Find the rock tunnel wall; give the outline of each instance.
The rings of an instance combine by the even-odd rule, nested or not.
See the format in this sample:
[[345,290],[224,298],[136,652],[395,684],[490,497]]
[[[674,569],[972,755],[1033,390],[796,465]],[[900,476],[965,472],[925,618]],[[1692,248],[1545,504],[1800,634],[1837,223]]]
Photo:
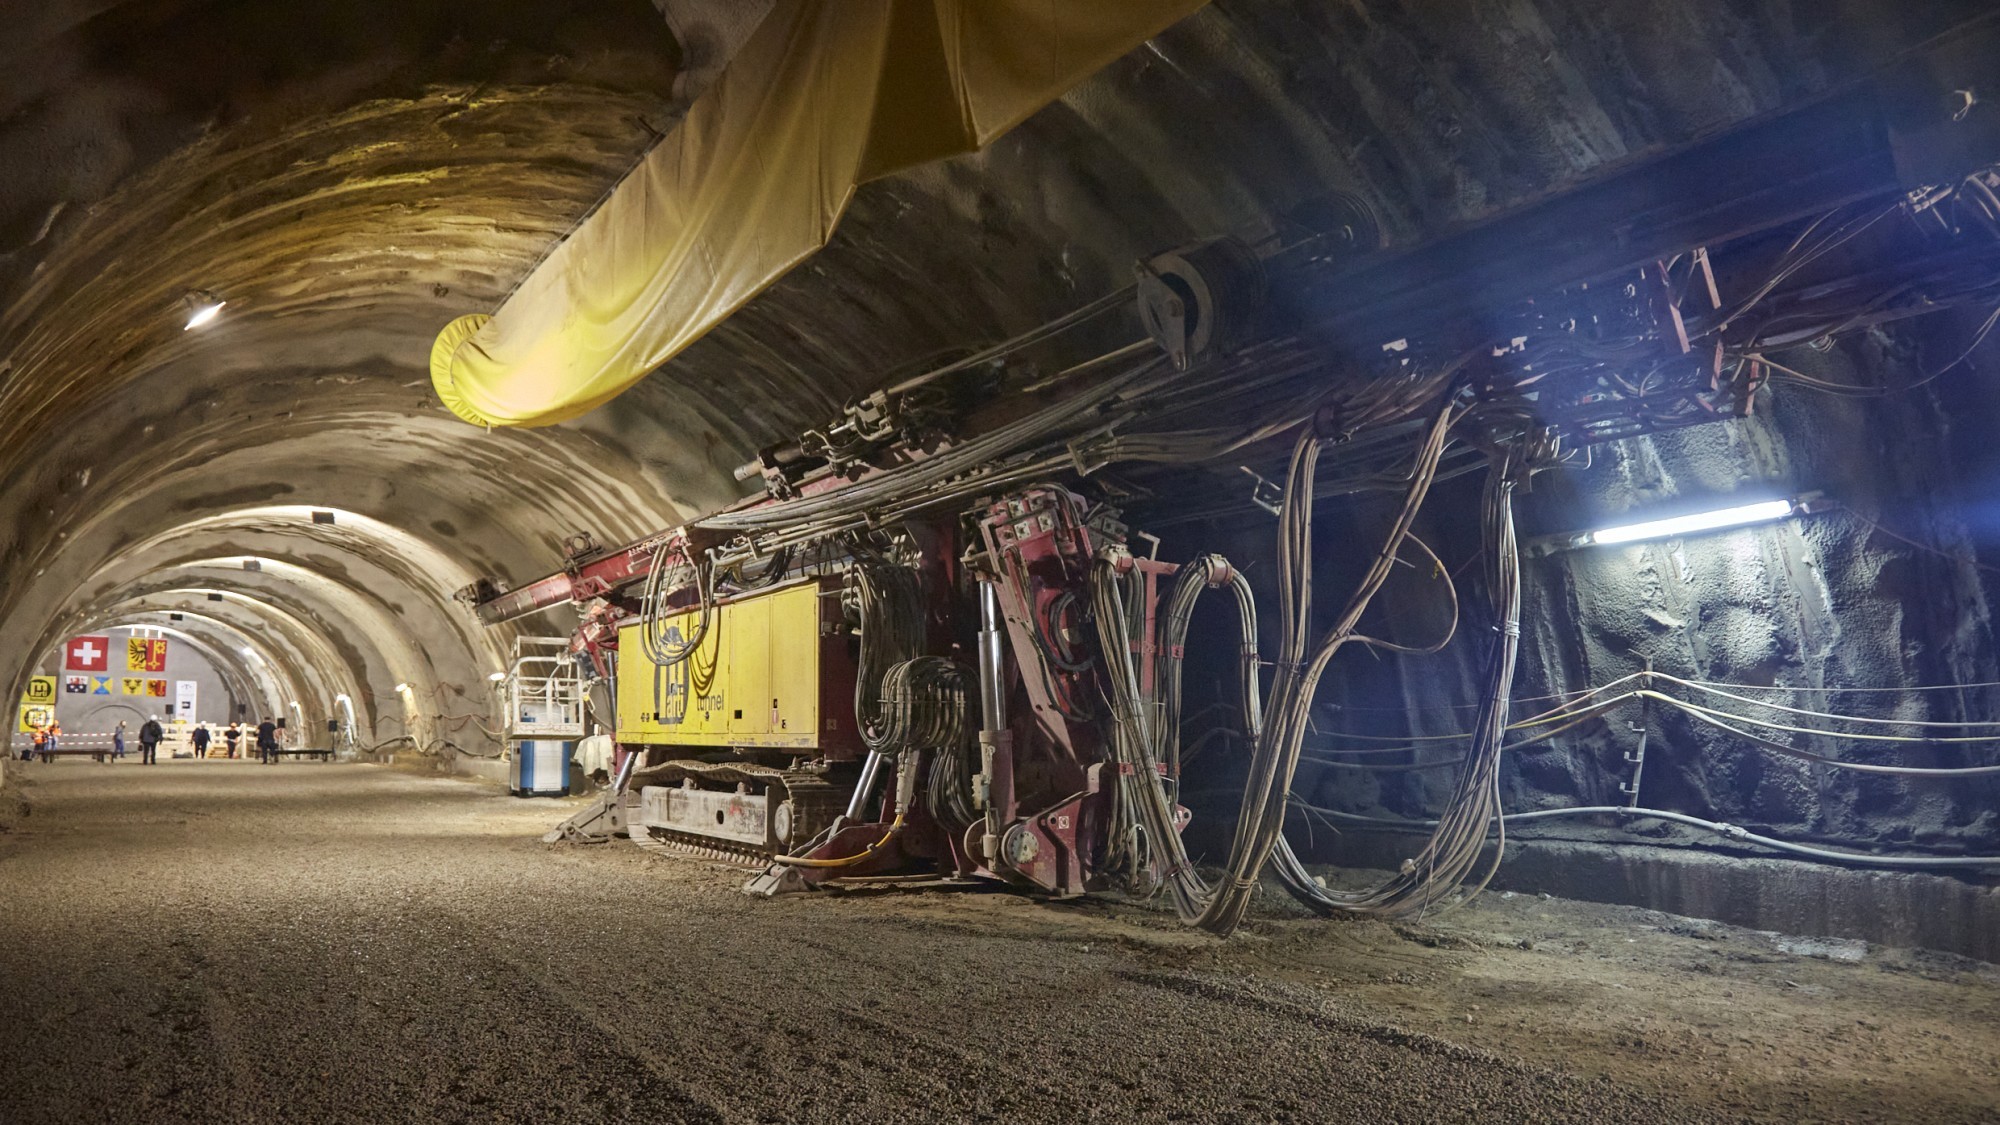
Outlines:
[[[1523,539],[1822,491],[1831,509],[1770,524],[1620,546],[1577,548],[1523,561],[1524,612],[1516,720],[1556,705],[1554,699],[1644,671],[1752,688],[1746,696],[1809,710],[1890,720],[2000,720],[2000,678],[1990,612],[1993,446],[1992,348],[1983,347],[1924,387],[1874,398],[1833,397],[1790,386],[1765,391],[1752,417],[1599,446],[1589,467],[1542,473],[1516,506]],[[1788,839],[1989,854],[2000,851],[1992,778],[1903,778],[1846,772],[1774,754],[1665,706],[1631,704],[1540,746],[1509,753],[1502,772],[1507,810],[1627,804],[1640,727],[1647,729],[1640,804],[1746,826]],[[1466,609],[1458,641],[1438,656],[1347,654],[1322,695],[1324,729],[1385,737],[1455,733],[1469,726],[1481,651],[1493,628],[1483,589],[1461,577]],[[1907,385],[1937,371],[1962,353],[1977,321],[1861,336],[1826,354],[1798,348],[1782,361],[1827,378]],[[1447,768],[1359,770],[1308,764],[1300,787],[1313,803],[1353,812],[1421,816],[1441,807],[1454,772]],[[1994,764],[1993,745],[1874,743],[1776,734],[1778,740],[1849,761],[1935,768]],[[1477,572],[1476,479],[1446,485],[1420,530],[1452,567]],[[1447,620],[1438,583],[1405,570],[1384,594],[1380,626],[1406,644],[1434,637]],[[1381,501],[1335,506],[1321,541],[1365,543],[1381,535]],[[1345,591],[1363,551],[1321,556],[1321,590]],[[1813,722],[1661,684],[1669,694],[1778,722]],[[1375,764],[1451,761],[1463,750],[1435,746]],[[1832,724],[1846,732],[1911,734],[1912,728]],[[1985,685],[1957,691],[1884,690],[1948,684]]]

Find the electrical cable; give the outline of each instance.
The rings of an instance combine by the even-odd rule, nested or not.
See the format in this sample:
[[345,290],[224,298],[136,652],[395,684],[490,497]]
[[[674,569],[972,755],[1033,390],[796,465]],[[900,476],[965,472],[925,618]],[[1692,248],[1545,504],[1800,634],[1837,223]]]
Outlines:
[[[2000,856],[1984,857],[1958,856],[1894,856],[1848,852],[1805,845],[1754,833],[1733,824],[1712,821],[1672,811],[1628,806],[1580,806],[1505,814],[1500,820],[1513,823],[1586,815],[1605,815],[1639,819],[1658,819],[1683,824],[1770,849],[1815,859],[1868,866],[1910,869],[1967,869],[2000,866]],[[1439,823],[1435,820],[1376,817],[1295,802],[1293,806],[1323,817],[1356,823],[1411,830],[1431,829]]]
[[[1310,626],[1313,482],[1318,455],[1325,440],[1315,427],[1302,432],[1295,446],[1280,515],[1279,553],[1282,650],[1253,751],[1249,776],[1222,882],[1194,921],[1214,933],[1227,935],[1242,922],[1261,870],[1281,843],[1285,806],[1308,727],[1313,694],[1326,665],[1353,636],[1358,621],[1387,577],[1427,492],[1451,427],[1461,416],[1461,408],[1448,402],[1437,414],[1424,441],[1408,493],[1382,548],[1333,627],[1314,644],[1308,634]],[[1338,898],[1320,889],[1286,885],[1298,895],[1317,894],[1328,906],[1395,912],[1409,902],[1426,903],[1437,869],[1435,865],[1416,881],[1405,881],[1401,874],[1376,891]],[[1462,873],[1463,848],[1453,847],[1444,868],[1446,878]],[[1495,681],[1511,681],[1511,644],[1505,644],[1505,658],[1496,663]],[[1441,829],[1426,854],[1434,860],[1457,833]],[[1491,693],[1480,724],[1490,727]],[[1475,780],[1472,789],[1483,793],[1491,788]],[[1498,738],[1485,756],[1497,758]]]

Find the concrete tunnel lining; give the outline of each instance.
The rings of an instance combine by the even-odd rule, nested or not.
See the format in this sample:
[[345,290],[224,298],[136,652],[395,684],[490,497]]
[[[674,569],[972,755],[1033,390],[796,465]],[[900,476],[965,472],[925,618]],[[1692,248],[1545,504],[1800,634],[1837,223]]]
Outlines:
[[[392,685],[412,683],[442,711],[447,693],[458,688],[460,702],[450,710],[474,710],[485,721],[485,677],[449,677],[431,663],[432,657],[409,636],[397,618],[310,571],[274,560],[266,560],[276,580],[271,586],[254,586],[234,579],[245,572],[190,563],[156,576],[157,585],[142,581],[123,587],[124,595],[98,613],[123,613],[138,605],[160,612],[211,613],[226,608],[248,612],[253,620],[236,624],[241,631],[263,635],[262,646],[279,649],[273,658],[313,685],[300,696],[321,718],[331,708],[333,696],[344,693],[361,703],[371,728],[390,723],[401,733],[412,721]],[[423,743],[434,739],[428,707],[414,735]],[[443,668],[477,669],[480,665],[466,660]],[[206,597],[217,593],[224,599],[219,605]],[[485,752],[477,742],[467,750]]]
[[[168,614],[143,613],[107,622],[98,628],[141,626],[181,640],[203,655],[225,683],[237,703],[249,706],[256,715],[282,713],[292,690],[280,672],[264,660],[244,660],[246,650],[255,653],[247,644],[252,638],[223,622],[208,620],[175,620]],[[228,717],[235,718],[233,709]]]
[[212,605],[198,610],[152,604],[152,597],[138,596],[108,610],[104,626],[116,623],[173,626],[176,613],[186,622],[196,622],[234,639],[233,652],[249,651],[247,669],[252,678],[277,691],[275,696],[267,695],[263,702],[266,714],[285,714],[291,701],[312,708],[312,716],[323,716],[337,691],[350,685],[348,678],[328,669],[323,647],[309,630],[289,628],[279,615],[255,610],[241,603],[220,609]]
[[[428,693],[454,684],[464,700],[481,701],[488,672],[505,666],[509,630],[484,631],[450,600],[450,593],[469,579],[469,572],[426,541],[352,512],[297,506],[264,506],[204,517],[124,547],[78,588],[150,592],[192,573],[242,586],[287,588],[318,606],[288,615],[329,638],[315,658],[338,666],[358,662],[351,693],[374,713],[375,701],[400,681],[421,684]],[[217,544],[254,553],[211,558],[192,557]],[[302,551],[297,561],[256,556],[258,551]],[[399,703],[388,708],[388,720],[401,726],[406,720]],[[267,569],[255,573],[242,570],[245,559],[258,559]],[[314,512],[326,512],[335,522],[331,526],[313,522]],[[475,739],[468,752],[492,752]],[[434,742],[436,732],[420,733],[419,743]],[[424,731],[435,721],[427,716],[419,724]],[[418,608],[431,611],[421,617],[410,616]]]

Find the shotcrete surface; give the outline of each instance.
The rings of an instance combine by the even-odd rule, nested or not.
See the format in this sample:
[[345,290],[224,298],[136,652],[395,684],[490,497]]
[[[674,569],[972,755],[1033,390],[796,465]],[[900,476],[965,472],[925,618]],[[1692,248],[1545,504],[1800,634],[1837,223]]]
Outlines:
[[484,786],[372,766],[211,762],[100,766],[80,761],[24,768],[19,793],[0,808],[0,1121],[397,1121],[1319,1120],[1412,1121],[1976,1121],[2000,1103],[2000,975],[1980,964],[1834,943],[1814,945],[1643,911],[1498,895],[1427,925],[1326,922],[1271,912],[1228,942],[1186,931],[1154,909],[1099,900],[1058,906],[1003,894],[855,890],[756,902],[736,893],[740,873],[653,856],[626,845],[547,847],[535,838],[570,802],[514,800]]

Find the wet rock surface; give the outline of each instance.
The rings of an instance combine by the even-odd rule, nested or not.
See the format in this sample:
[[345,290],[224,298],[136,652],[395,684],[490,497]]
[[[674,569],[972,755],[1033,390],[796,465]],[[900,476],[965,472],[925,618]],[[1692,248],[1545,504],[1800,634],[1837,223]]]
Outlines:
[[0,1120],[423,1121],[1246,1120],[1982,1120],[1993,1103],[2000,983],[1978,963],[1841,947],[1837,957],[1766,935],[1646,912],[1497,895],[1436,925],[1309,921],[1273,909],[1237,939],[1219,943],[1147,908],[1095,900],[1058,906],[1000,894],[856,890],[762,902],[736,894],[739,874],[624,847],[547,847],[535,839],[567,802],[518,801],[481,786],[367,766],[206,762],[108,766],[66,762],[25,770],[24,802],[0,805],[0,1053]]

